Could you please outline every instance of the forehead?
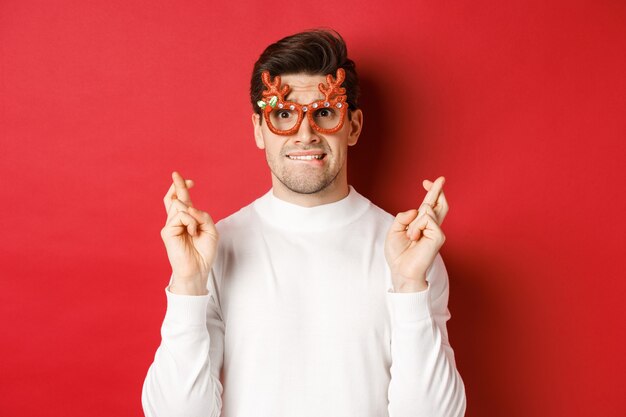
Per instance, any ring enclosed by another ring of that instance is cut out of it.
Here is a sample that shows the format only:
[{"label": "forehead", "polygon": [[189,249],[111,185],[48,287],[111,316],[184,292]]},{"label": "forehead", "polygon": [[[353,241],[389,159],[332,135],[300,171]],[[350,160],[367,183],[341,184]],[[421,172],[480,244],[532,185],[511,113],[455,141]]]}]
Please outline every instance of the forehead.
[{"label": "forehead", "polygon": [[308,103],[325,97],[319,90],[318,85],[321,83],[326,83],[326,75],[313,75],[301,73],[295,74],[287,74],[281,75],[281,84],[288,84],[291,90],[285,98],[294,101],[302,103]]}]

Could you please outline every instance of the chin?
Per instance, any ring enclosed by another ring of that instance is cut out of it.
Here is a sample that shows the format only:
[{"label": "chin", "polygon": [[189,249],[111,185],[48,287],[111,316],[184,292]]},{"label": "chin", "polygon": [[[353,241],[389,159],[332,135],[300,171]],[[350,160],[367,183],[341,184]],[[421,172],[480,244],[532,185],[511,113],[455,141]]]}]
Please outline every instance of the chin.
[{"label": "chin", "polygon": [[280,180],[287,188],[293,192],[300,194],[305,194],[309,195],[318,193],[328,188],[332,184],[326,181],[322,182],[298,181],[288,180],[284,181]]},{"label": "chin", "polygon": [[284,187],[295,193],[309,195],[319,193],[333,186],[336,176],[331,175],[315,176],[305,173],[300,173],[300,175],[281,175],[276,177]]},{"label": "chin", "polygon": [[292,167],[280,166],[275,167],[272,160],[268,158],[268,164],[274,178],[280,182],[286,189],[294,193],[306,195],[312,195],[326,191],[333,188],[341,170],[334,172],[329,171],[330,167],[326,167],[322,169],[310,167],[300,167],[296,169]]}]

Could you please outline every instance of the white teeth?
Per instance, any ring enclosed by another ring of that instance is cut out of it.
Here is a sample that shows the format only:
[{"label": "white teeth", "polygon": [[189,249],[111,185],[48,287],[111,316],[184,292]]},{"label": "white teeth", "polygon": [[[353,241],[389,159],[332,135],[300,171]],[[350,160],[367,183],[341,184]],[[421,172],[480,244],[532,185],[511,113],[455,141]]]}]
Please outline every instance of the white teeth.
[{"label": "white teeth", "polygon": [[323,155],[306,155],[296,156],[288,155],[289,158],[293,160],[308,160],[306,161],[315,160],[313,159],[321,160],[323,157]]}]

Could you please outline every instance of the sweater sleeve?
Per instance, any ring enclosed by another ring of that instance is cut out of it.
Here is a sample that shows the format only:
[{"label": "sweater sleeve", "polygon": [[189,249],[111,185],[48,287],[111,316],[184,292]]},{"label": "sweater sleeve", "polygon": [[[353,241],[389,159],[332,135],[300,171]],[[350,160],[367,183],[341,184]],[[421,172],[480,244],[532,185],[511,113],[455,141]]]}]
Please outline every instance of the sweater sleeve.
[{"label": "sweater sleeve", "polygon": [[390,371],[391,377],[388,393],[389,402],[388,407],[389,417],[457,417],[465,415],[466,401],[464,384],[456,368],[454,353],[448,341],[446,323],[451,316],[447,306],[449,294],[448,275],[441,257],[438,253],[427,274],[428,288],[424,291],[412,293],[395,293],[389,290],[387,296],[392,322],[391,349],[392,363]]},{"label": "sweater sleeve", "polygon": [[142,406],[147,417],[172,416],[190,416],[217,417],[221,414],[222,402],[221,397],[223,388],[219,378],[223,361],[224,326],[218,302],[210,288],[207,296],[190,296],[173,294],[166,289],[167,309],[161,330],[162,339],[144,382],[142,394]]}]

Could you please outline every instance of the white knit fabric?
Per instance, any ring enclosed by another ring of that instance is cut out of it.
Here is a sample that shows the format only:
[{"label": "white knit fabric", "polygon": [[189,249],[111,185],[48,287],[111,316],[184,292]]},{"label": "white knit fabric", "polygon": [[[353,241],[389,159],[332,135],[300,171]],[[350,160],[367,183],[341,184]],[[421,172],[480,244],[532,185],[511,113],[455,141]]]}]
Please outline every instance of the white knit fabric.
[{"label": "white knit fabric", "polygon": [[453,351],[448,342],[446,322],[450,317],[448,309],[448,277],[441,255],[437,256],[427,274],[428,290],[415,293],[394,293],[383,251],[385,237],[393,218],[351,188],[348,197],[334,203],[308,208],[288,203],[277,198],[270,192],[217,224],[220,237],[218,254],[209,280],[207,296],[182,296],[167,292],[167,310],[162,328],[162,341],[144,383],[142,401],[146,416],[299,417],[410,417],[463,416],[465,409],[464,385],[456,369]]}]

